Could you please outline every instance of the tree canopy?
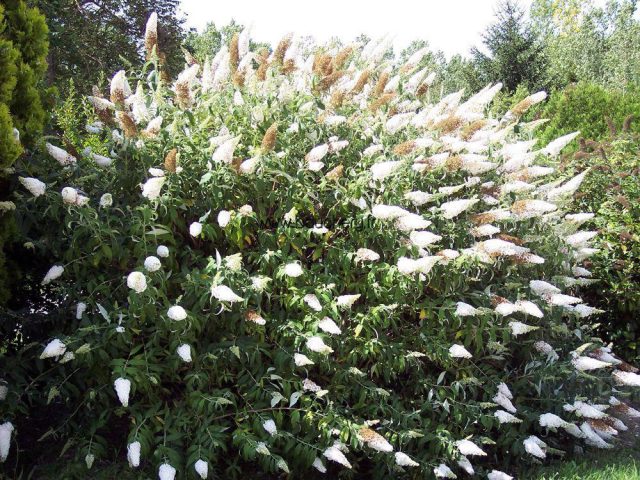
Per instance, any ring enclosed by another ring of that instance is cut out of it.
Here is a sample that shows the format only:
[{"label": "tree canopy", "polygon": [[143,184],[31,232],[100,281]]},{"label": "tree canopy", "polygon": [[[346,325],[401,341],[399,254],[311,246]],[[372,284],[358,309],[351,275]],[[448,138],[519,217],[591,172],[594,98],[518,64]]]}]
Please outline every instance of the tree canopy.
[{"label": "tree canopy", "polygon": [[139,66],[144,59],[141,37],[150,14],[155,10],[160,21],[158,34],[159,50],[165,60],[167,69],[170,75],[175,74],[183,64],[180,48],[184,35],[183,24],[185,19],[178,15],[179,0],[100,0],[96,1],[84,0],[34,0],[45,15],[51,32],[50,41],[48,80],[49,84],[66,85],[70,78],[81,88],[85,90],[100,79],[101,72]]}]

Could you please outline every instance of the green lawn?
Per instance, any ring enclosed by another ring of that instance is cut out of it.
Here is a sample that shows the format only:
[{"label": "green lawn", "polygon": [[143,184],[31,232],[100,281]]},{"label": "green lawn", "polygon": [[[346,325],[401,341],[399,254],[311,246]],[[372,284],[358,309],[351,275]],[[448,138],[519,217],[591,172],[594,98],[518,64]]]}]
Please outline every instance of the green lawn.
[{"label": "green lawn", "polygon": [[570,460],[531,471],[520,478],[528,480],[640,480],[640,452],[633,450],[623,450],[619,452],[604,452],[598,455],[588,452],[584,458]]}]

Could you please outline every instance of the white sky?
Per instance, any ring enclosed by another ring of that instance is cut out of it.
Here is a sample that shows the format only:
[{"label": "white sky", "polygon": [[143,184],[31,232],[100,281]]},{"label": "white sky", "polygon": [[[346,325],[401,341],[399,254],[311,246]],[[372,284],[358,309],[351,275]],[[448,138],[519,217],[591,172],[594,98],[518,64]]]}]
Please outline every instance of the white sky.
[{"label": "white sky", "polygon": [[[415,39],[426,39],[432,49],[443,51],[448,58],[455,54],[468,55],[472,46],[481,47],[481,34],[494,19],[494,12],[500,0],[284,0],[182,0],[181,8],[187,17],[187,27],[193,27],[200,31],[211,21],[217,26],[227,25],[232,19],[245,26],[252,26],[252,38],[275,45],[285,34],[292,32],[299,35],[310,35],[322,42],[334,36],[350,41],[362,32],[375,39],[387,34],[393,38],[396,49],[402,49]],[[533,0],[519,0],[520,5],[527,11]],[[591,0],[596,6],[604,6],[607,0]],[[635,13],[640,19],[640,10]]]},{"label": "white sky", "polygon": [[[202,30],[208,22],[214,22],[218,27],[227,24],[233,18],[240,24],[253,26],[252,37],[256,40],[276,44],[286,33],[293,32],[300,35],[312,35],[320,42],[336,36],[349,41],[362,32],[374,38],[387,34],[394,38],[394,47],[401,49],[415,39],[426,39],[432,49],[442,50],[447,57],[457,53],[466,55],[472,46],[480,44],[482,31],[491,23],[498,0],[283,0],[182,0],[182,10],[187,16],[187,26]],[[522,6],[528,9],[532,0],[520,0]]]}]

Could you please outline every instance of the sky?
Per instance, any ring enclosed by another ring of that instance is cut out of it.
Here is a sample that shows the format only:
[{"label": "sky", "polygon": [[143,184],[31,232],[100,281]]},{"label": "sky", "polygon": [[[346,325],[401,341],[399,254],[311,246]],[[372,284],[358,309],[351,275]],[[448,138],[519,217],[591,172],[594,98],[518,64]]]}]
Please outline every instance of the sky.
[{"label": "sky", "polygon": [[[274,44],[290,31],[300,35],[311,35],[321,42],[335,36],[350,41],[362,32],[371,37],[380,37],[386,34],[393,38],[394,46],[399,50],[415,39],[426,39],[432,48],[443,51],[448,58],[455,54],[468,55],[470,48],[481,44],[481,34],[492,21],[498,0],[292,0],[182,0],[181,9],[187,16],[187,26],[201,30],[212,20],[218,27],[227,24],[232,18],[242,25],[252,25],[252,38]],[[521,5],[527,9],[531,0],[521,0]]]}]

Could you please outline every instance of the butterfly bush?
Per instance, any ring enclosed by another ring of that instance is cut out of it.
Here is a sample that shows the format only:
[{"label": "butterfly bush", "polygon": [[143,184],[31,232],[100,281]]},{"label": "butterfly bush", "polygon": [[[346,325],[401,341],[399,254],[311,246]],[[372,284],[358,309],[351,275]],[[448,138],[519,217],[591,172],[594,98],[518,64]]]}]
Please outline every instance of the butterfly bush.
[{"label": "butterfly bush", "polygon": [[[62,330],[38,354],[46,363],[58,362],[65,351],[75,354],[56,370],[66,411],[75,412],[65,425],[79,459],[112,451],[132,468],[167,479],[182,474],[236,478],[242,472],[344,474],[361,478],[454,477],[475,471],[489,478],[513,478],[501,470],[550,458],[577,447],[609,448],[634,411],[624,401],[640,376],[591,333],[594,310],[581,300],[579,288],[593,281],[582,262],[594,253],[590,212],[573,212],[568,207],[585,174],[569,175],[557,171],[556,156],[577,134],[568,135],[534,151],[536,123],[520,123],[521,114],[547,96],[543,92],[527,98],[501,118],[487,117],[488,106],[502,86],[490,85],[463,101],[463,91],[440,97],[429,88],[435,77],[420,67],[420,51],[404,63],[383,58],[388,43],[379,41],[345,47],[317,46],[289,35],[270,53],[249,51],[249,31],[244,31],[200,64],[193,62],[171,83],[158,66],[156,16],[151,16],[145,40],[149,61],[141,72],[116,72],[107,95],[96,90],[89,99],[96,116],[91,126],[106,146],[107,156],[86,151],[76,158],[52,143],[46,147],[53,158],[33,167],[23,182],[22,209],[59,228],[47,240],[57,254],[44,282],[55,281],[70,312]],[[3,429],[3,459],[11,430]]]}]

